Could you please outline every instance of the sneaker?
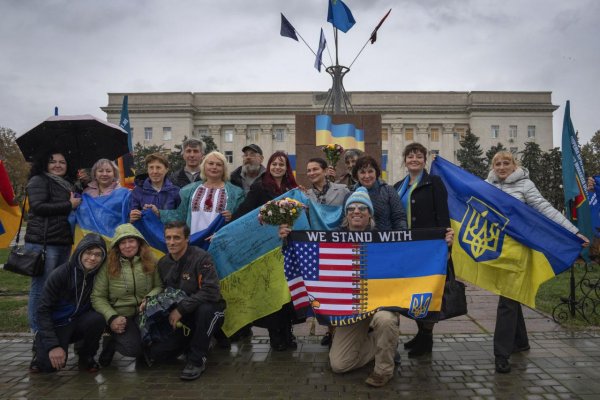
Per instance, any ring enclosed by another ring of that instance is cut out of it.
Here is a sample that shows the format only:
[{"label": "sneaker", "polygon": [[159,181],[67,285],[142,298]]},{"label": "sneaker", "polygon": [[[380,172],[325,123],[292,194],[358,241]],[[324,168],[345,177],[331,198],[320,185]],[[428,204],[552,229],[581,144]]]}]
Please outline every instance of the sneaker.
[{"label": "sneaker", "polygon": [[496,372],[501,373],[509,373],[511,370],[511,366],[509,361],[507,358],[498,356],[500,357],[495,357],[495,368]]},{"label": "sneaker", "polygon": [[190,362],[188,362],[182,371],[181,376],[180,374],[180,379],[190,381],[199,378],[206,368],[204,362],[203,364],[199,366],[194,364]]},{"label": "sneaker", "polygon": [[382,387],[387,384],[392,377],[393,375],[384,376],[376,373],[377,372],[372,372],[369,376],[365,381],[366,384],[373,387]]},{"label": "sneaker", "polygon": [[116,349],[116,345],[115,341],[112,336],[104,336],[102,343],[102,350],[98,360],[99,364],[103,367],[108,367],[111,363],[114,356]]},{"label": "sneaker", "polygon": [[323,346],[330,346],[332,342],[332,336],[330,332],[326,332],[322,339],[320,343]]},{"label": "sneaker", "polygon": [[82,357],[80,356],[78,363],[79,370],[84,371],[86,371],[92,373],[98,372],[100,370],[100,366],[93,357]]}]

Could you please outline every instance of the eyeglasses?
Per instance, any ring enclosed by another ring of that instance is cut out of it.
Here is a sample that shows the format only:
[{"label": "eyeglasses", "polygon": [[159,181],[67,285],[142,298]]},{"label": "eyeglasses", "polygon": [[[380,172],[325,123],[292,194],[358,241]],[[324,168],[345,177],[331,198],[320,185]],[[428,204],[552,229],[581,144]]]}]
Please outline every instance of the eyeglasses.
[{"label": "eyeglasses", "polygon": [[83,255],[88,256],[86,257],[91,257],[100,258],[104,255],[103,254],[101,251],[84,251]]},{"label": "eyeglasses", "polygon": [[347,213],[351,213],[356,211],[357,210],[361,212],[364,212],[368,210],[369,209],[367,206],[363,205],[359,205],[357,206],[348,206],[346,209]]}]

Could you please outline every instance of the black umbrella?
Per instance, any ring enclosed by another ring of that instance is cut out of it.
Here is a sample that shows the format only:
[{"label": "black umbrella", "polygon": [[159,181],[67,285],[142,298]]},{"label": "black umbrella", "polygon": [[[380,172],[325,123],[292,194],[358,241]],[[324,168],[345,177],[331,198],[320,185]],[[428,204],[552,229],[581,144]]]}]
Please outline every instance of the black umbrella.
[{"label": "black umbrella", "polygon": [[74,116],[54,116],[47,119],[43,122],[16,139],[18,146],[28,162],[51,149],[59,151],[64,154],[71,169],[75,170],[92,166],[98,159],[105,158],[113,160],[129,152],[127,132],[118,126],[86,114]]},{"label": "black umbrella", "polygon": [[[186,293],[181,290],[168,287],[163,292],[149,298],[146,303],[144,311],[140,316],[139,325],[143,343],[148,345],[154,342],[161,342],[170,336],[173,331],[168,319],[171,311],[176,308],[178,303],[187,297]],[[189,333],[189,329],[182,324],[181,327],[184,331],[186,337]]]}]

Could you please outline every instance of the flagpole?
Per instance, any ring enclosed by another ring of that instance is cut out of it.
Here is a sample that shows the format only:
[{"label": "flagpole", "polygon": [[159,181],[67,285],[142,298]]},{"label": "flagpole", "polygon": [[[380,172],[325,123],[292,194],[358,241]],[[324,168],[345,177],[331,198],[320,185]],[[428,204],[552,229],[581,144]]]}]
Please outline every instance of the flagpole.
[{"label": "flagpole", "polygon": [[349,66],[350,69],[354,63],[363,51],[371,39],[371,37],[369,37],[361,49],[353,60]]},{"label": "flagpole", "polygon": [[[300,33],[294,28],[295,33],[298,35],[303,42],[309,49],[313,54],[316,58],[317,56],[317,54],[316,53],[304,39]],[[327,68],[327,67],[323,62],[321,59],[321,65],[323,65],[323,67]]]}]

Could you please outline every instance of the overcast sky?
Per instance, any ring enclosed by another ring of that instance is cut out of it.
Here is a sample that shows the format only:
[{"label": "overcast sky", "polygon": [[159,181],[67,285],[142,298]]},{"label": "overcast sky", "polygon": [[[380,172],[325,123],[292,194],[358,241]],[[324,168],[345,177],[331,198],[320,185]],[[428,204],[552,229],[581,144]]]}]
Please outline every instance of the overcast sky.
[{"label": "overcast sky", "polygon": [[[21,134],[51,115],[56,104],[62,114],[91,114],[106,119],[100,108],[108,103],[107,92],[190,91],[325,91],[332,85],[329,76],[313,69],[314,57],[303,43],[279,36],[281,11],[313,48],[317,47],[320,27],[324,28],[332,52],[333,37],[331,25],[326,22],[327,0],[168,0],[74,0],[0,1],[0,124]],[[345,79],[346,90],[453,91],[553,91],[552,102],[561,107],[554,113],[554,144],[559,147],[565,101],[571,99],[571,117],[584,143],[600,128],[600,1],[594,0],[345,0],[358,23],[346,34],[340,33],[340,64],[348,65],[368,38],[373,28],[390,7],[393,11],[380,30],[377,42],[368,46]],[[330,62],[326,52],[324,60],[328,66]]]}]

